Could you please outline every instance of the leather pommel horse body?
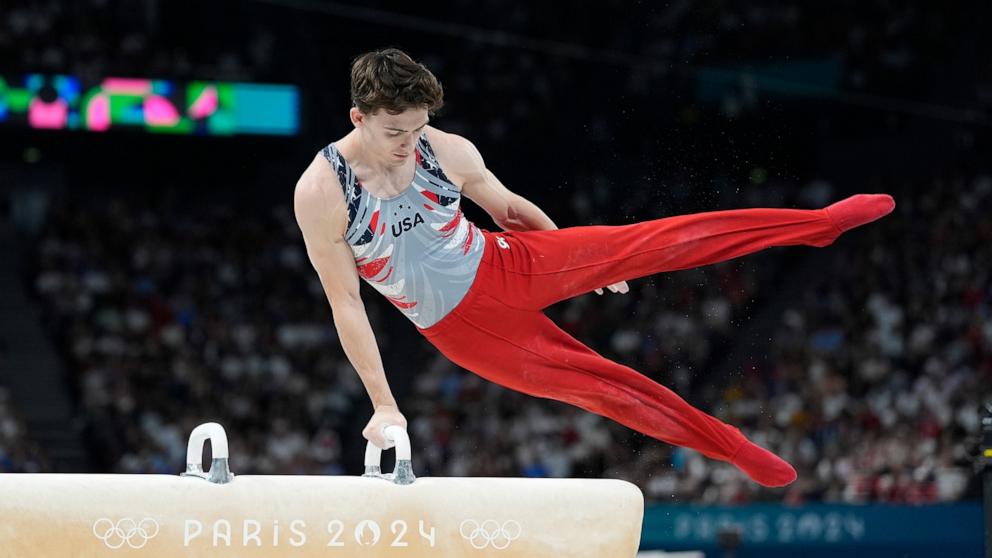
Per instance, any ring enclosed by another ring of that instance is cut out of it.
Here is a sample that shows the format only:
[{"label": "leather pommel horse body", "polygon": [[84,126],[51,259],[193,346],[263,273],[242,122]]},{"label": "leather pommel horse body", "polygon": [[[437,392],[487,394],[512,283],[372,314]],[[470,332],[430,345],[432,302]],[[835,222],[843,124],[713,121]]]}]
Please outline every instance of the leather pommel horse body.
[{"label": "leather pommel horse body", "polygon": [[[366,452],[366,473],[362,476],[235,476],[229,471],[227,439],[222,426],[211,422],[197,427],[190,436],[186,473],[180,475],[0,474],[0,547],[4,556],[73,557],[121,556],[155,558],[196,557],[461,557],[466,556],[537,557],[635,557],[638,548],[644,507],[640,489],[626,481],[594,479],[465,478],[414,478],[406,430],[396,426],[386,427],[386,437],[397,445],[395,472],[382,475],[379,466],[381,450],[370,443]],[[211,440],[213,459],[208,473],[201,466],[203,443]]]}]

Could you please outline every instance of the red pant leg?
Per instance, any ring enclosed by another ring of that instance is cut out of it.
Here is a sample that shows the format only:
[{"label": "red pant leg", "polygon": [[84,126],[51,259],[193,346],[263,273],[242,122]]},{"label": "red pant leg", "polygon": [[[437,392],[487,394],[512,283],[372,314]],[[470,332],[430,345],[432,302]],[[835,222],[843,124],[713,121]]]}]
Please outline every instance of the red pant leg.
[{"label": "red pant leg", "polygon": [[510,307],[485,294],[485,290],[471,292],[469,298],[436,326],[420,332],[453,362],[493,382],[530,395],[562,401],[606,417],[659,440],[693,449],[711,458],[728,461],[746,440],[739,430],[693,407],[672,391],[630,368],[604,358],[563,331],[541,312]]},{"label": "red pant leg", "polygon": [[487,233],[496,237],[492,257],[483,261],[483,265],[501,269],[504,274],[494,274],[492,290],[499,293],[512,305],[524,308],[541,309],[561,300],[589,292],[610,284],[663,272],[693,268],[727,260],[774,246],[800,245],[823,246],[830,244],[841,232],[823,210],[767,209],[762,208],[711,212],[671,217],[622,226],[583,226],[550,231]]}]

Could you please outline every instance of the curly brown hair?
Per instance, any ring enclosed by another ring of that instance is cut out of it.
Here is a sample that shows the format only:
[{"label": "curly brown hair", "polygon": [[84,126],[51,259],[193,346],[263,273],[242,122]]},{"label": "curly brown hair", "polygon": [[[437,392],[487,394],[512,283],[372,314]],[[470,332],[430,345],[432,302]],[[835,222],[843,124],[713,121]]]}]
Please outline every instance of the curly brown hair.
[{"label": "curly brown hair", "polygon": [[422,64],[415,61],[403,51],[395,48],[388,48],[362,54],[355,58],[351,67],[351,99],[353,104],[364,113],[371,114],[381,108],[392,114],[398,114],[410,108],[427,108],[429,114],[433,114],[443,106],[443,88],[434,75]]}]

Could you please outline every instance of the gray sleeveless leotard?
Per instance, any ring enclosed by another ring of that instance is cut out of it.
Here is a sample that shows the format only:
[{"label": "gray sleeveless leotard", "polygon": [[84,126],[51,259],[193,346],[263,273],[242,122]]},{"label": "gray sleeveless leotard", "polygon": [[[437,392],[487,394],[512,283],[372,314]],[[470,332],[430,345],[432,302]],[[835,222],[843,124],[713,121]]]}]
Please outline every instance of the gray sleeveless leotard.
[{"label": "gray sleeveless leotard", "polygon": [[460,207],[460,192],[445,175],[438,163],[425,134],[421,134],[415,149],[416,171],[412,183],[399,195],[385,199],[372,196],[356,178],[352,169],[333,143],[324,148],[322,153],[336,171],[343,189],[348,208],[348,225],[345,237],[352,249],[359,274],[365,281],[382,294],[419,328],[427,328],[440,320],[461,301],[474,280],[484,250],[484,239],[479,229],[463,216]]}]

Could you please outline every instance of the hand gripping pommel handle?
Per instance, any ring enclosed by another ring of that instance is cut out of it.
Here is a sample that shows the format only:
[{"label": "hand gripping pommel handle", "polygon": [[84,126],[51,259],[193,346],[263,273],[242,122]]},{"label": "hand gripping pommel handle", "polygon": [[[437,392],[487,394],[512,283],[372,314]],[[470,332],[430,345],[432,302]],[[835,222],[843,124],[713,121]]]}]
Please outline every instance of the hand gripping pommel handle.
[{"label": "hand gripping pommel handle", "polygon": [[[187,450],[187,470],[180,476],[198,477],[216,484],[225,484],[231,482],[234,476],[229,467],[229,453],[227,436],[223,427],[217,423],[205,423],[196,427],[190,435]],[[203,447],[206,440],[211,440],[212,460],[209,472],[204,472],[202,465],[202,457]]]},{"label": "hand gripping pommel handle", "polygon": [[408,485],[413,483],[416,479],[412,469],[411,450],[411,443],[406,429],[397,425],[388,425],[382,429],[384,438],[389,442],[394,442],[396,451],[396,465],[392,473],[386,474],[381,473],[381,456],[382,450],[370,441],[368,442],[365,455],[365,472],[362,477],[379,478],[388,480],[399,485]]}]

